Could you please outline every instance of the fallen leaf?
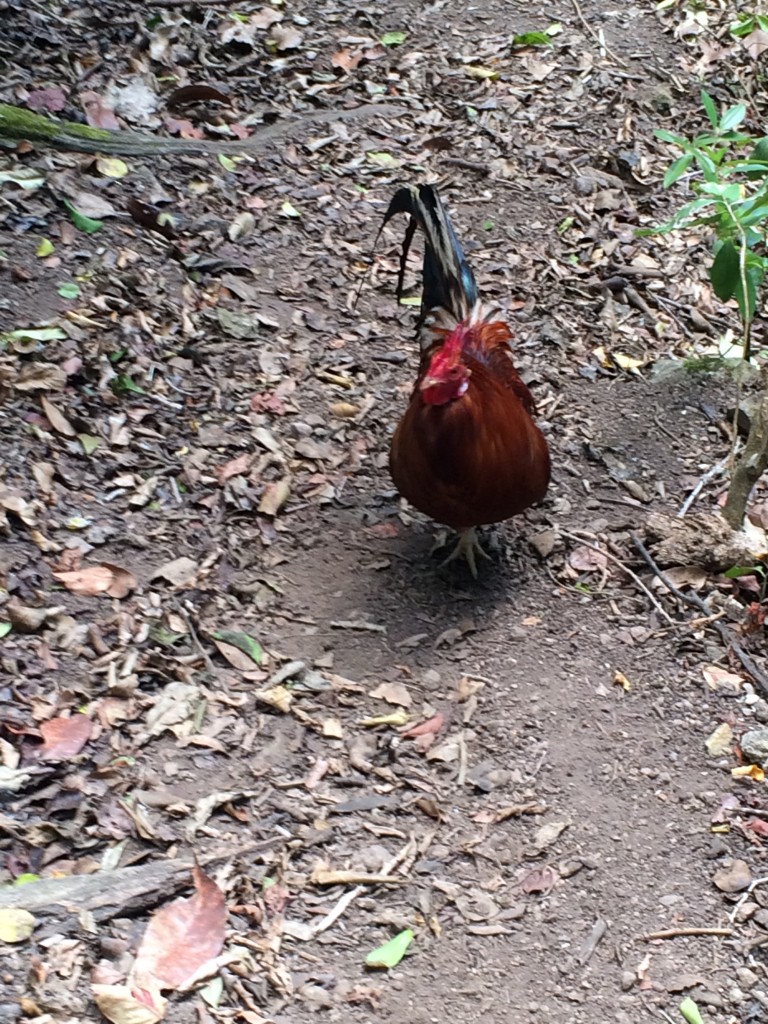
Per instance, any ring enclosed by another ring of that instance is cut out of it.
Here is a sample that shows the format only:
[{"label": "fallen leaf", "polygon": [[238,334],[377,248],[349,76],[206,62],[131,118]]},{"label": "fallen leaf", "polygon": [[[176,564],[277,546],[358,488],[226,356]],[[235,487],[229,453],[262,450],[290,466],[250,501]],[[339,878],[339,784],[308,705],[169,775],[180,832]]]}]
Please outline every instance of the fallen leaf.
[{"label": "fallen leaf", "polygon": [[70,592],[80,596],[90,597],[102,594],[119,599],[124,598],[136,588],[137,581],[133,574],[124,568],[106,563],[100,565],[88,567],[75,571],[54,572],[53,576],[62,583]]},{"label": "fallen leaf", "polygon": [[77,432],[64,414],[52,403],[45,396],[41,396],[40,401],[46,418],[55,432],[67,437],[75,437]]},{"label": "fallen leaf", "polygon": [[383,683],[374,690],[370,692],[369,697],[382,699],[391,704],[407,708],[411,706],[412,702],[412,697],[405,685],[401,683]]},{"label": "fallen leaf", "polygon": [[365,963],[367,967],[378,969],[391,969],[399,964],[414,938],[414,932],[410,929],[405,929],[386,943],[371,952],[366,956]]},{"label": "fallen leaf", "polygon": [[155,1005],[149,1006],[145,998],[141,998],[125,985],[92,984],[91,988],[95,1002],[103,1015],[114,1024],[156,1024],[165,1016],[166,1001],[157,996]]},{"label": "fallen leaf", "polygon": [[163,565],[152,573],[151,580],[161,578],[175,586],[180,587],[190,586],[194,583],[199,567],[198,563],[194,560],[185,556],[181,556]]},{"label": "fallen leaf", "polygon": [[91,720],[84,714],[77,713],[67,717],[59,717],[51,719],[40,724],[40,729],[44,742],[37,752],[37,760],[68,760],[81,752],[91,735]]},{"label": "fallen leaf", "polygon": [[705,741],[707,750],[711,756],[721,756],[729,752],[732,746],[733,738],[733,728],[726,722],[718,726]]},{"label": "fallen leaf", "polygon": [[196,891],[192,898],[177,900],[158,911],[151,919],[142,939],[128,983],[141,988],[155,980],[161,988],[181,989],[207,962],[220,955],[224,943],[227,909],[224,895],[214,881],[196,865],[191,869]]},{"label": "fallen leaf", "polygon": [[568,556],[568,562],[571,567],[581,572],[601,571],[605,569],[607,565],[607,560],[606,555],[592,547],[582,545],[574,549]]}]

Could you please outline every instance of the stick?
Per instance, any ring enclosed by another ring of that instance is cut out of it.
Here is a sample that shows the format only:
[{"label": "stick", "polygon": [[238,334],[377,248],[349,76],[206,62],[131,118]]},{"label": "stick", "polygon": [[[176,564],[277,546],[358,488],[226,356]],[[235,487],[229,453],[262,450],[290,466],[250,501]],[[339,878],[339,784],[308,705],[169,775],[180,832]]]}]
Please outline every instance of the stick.
[{"label": "stick", "polygon": [[734,935],[734,930],[729,928],[705,927],[687,927],[685,928],[675,928],[646,934],[637,937],[636,941],[650,942],[651,941],[672,939],[679,937],[714,936],[727,937]]},{"label": "stick", "polygon": [[[367,891],[367,886],[359,885],[344,894],[339,900],[334,908],[311,929],[310,938],[314,938],[332,926],[358,896]],[[415,847],[415,840],[413,835],[406,844],[382,869],[381,875],[390,875],[411,853]]]},{"label": "stick", "polygon": [[578,0],[572,0],[573,7],[582,26],[595,41],[600,49],[606,54],[611,56],[619,65],[626,66],[625,62],[614,53],[597,33],[586,20],[580,6]]},{"label": "stick", "polygon": [[[689,595],[684,593],[675,586],[657,564],[645,546],[634,531],[629,534],[635,546],[653,573],[662,581],[669,591],[686,604],[703,612],[708,618],[714,614],[708,603],[694,593]],[[712,624],[726,647],[731,649],[737,657],[743,667],[750,675],[763,692],[768,698],[768,677],[758,666],[752,657],[746,652],[738,641],[720,620],[713,618]]]},{"label": "stick", "polygon": [[577,542],[598,552],[619,566],[633,581],[638,588],[644,593],[661,616],[672,626],[678,625],[669,615],[657,599],[637,575],[615,556],[601,547],[585,541],[583,537],[560,530],[562,536]]},{"label": "stick", "polygon": [[683,504],[677,514],[677,518],[683,518],[707,483],[721,472],[727,464],[730,456],[726,456],[708,470],[699,480],[694,488],[688,496]]}]

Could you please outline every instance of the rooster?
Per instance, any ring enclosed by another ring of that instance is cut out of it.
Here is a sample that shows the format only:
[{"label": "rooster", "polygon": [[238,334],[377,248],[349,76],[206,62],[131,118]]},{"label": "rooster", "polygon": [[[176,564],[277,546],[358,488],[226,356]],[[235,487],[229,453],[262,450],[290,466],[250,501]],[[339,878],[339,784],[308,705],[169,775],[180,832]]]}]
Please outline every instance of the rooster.
[{"label": "rooster", "polygon": [[428,185],[400,187],[390,202],[381,228],[397,213],[410,214],[400,264],[396,294],[402,294],[406,260],[417,226],[424,234],[422,306],[418,329],[421,351],[419,375],[408,406],[393,436],[389,467],[398,492],[425,515],[459,532],[459,543],[444,564],[464,555],[474,578],[477,574],[476,556],[489,557],[478,542],[475,527],[505,520],[544,498],[549,483],[550,461],[547,443],[533,420],[534,401],[513,363],[509,344],[513,332],[494,310],[480,303],[476,281],[436,190]]}]

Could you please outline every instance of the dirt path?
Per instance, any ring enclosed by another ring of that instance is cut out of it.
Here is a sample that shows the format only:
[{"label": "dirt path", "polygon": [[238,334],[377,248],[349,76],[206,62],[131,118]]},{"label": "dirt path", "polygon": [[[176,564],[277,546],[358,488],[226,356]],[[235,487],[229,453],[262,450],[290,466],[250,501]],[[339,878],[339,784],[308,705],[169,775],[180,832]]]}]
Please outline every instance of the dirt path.
[{"label": "dirt path", "polygon": [[[172,4],[137,12],[10,6],[2,98],[72,115],[87,88],[143,130],[191,131],[205,120],[235,123],[383,100],[403,114],[313,127],[300,121],[292,140],[239,163],[199,158],[95,166],[91,157],[35,151],[0,158],[11,177],[0,222],[0,331],[58,325],[57,337],[10,338],[0,361],[1,503],[9,517],[0,563],[10,600],[0,696],[7,801],[1,816],[4,883],[26,874],[61,878],[198,856],[226,896],[229,912],[223,987],[171,998],[169,1021],[372,1021],[600,1024],[682,1019],[677,1006],[690,993],[709,1024],[749,1024],[768,1013],[765,898],[758,886],[732,923],[740,859],[748,879],[765,875],[765,831],[724,824],[723,805],[768,809],[760,784],[731,778],[736,742],[710,757],[704,741],[726,722],[736,735],[768,719],[768,705],[737,672],[717,638],[656,590],[629,539],[652,511],[676,512],[698,478],[725,453],[716,421],[728,404],[724,382],[685,373],[652,380],[650,366],[706,341],[690,318],[692,294],[718,323],[728,315],[700,285],[701,254],[634,236],[637,225],[662,220],[668,200],[655,187],[667,159],[652,131],[696,117],[696,82],[648,3],[514,4],[400,3],[364,8],[340,1],[290,4],[281,24],[257,8]],[[476,584],[461,566],[439,569],[432,526],[399,502],[386,470],[388,440],[414,380],[413,308],[393,300],[401,228],[388,229],[353,309],[371,240],[395,183],[428,176],[449,200],[484,294],[508,305],[518,336],[518,360],[534,391],[553,454],[554,480],[545,505],[493,534],[494,558]],[[6,983],[34,1020],[98,1020],[89,981],[122,984],[151,912],[189,890],[187,874],[165,890],[123,899],[92,918],[36,909],[36,931],[7,951]],[[330,928],[308,934],[351,888],[318,882],[318,869],[377,874],[401,850],[395,885],[367,885]],[[365,972],[364,955],[405,927],[416,933],[409,955],[387,975]],[[169,74],[178,83],[231,89],[228,105],[209,92],[168,113]],[[413,723],[442,716],[432,746],[398,736],[406,713]],[[557,23],[552,46],[509,47],[511,36]],[[129,198],[172,214],[171,238],[149,230],[157,215],[129,207]],[[64,200],[104,226],[91,234],[67,215]],[[66,724],[81,709],[93,725],[79,744]],[[120,566],[99,597],[94,565]],[[40,187],[20,190],[19,167],[40,172]],[[661,612],[623,565],[654,589]],[[664,930],[684,933],[650,943],[641,937]],[[44,725],[59,722],[63,747]]]}]

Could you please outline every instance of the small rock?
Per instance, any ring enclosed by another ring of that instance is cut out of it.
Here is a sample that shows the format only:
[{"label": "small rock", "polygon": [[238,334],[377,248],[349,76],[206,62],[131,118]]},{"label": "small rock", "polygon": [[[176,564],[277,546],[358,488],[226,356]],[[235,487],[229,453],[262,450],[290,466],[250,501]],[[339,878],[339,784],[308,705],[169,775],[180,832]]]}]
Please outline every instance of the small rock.
[{"label": "small rock", "polygon": [[732,1004],[739,1005],[744,1002],[746,997],[744,992],[738,986],[733,986],[728,993],[728,1001]]},{"label": "small rock", "polygon": [[745,759],[764,767],[768,767],[768,728],[762,728],[748,731],[742,735],[740,743]]},{"label": "small rock", "polygon": [[634,972],[627,970],[622,972],[620,982],[622,991],[629,991],[635,985],[636,977]]},{"label": "small rock", "polygon": [[735,859],[715,872],[713,878],[714,885],[722,892],[733,893],[740,892],[747,888],[752,881],[752,873],[747,863],[740,859]]},{"label": "small rock", "polygon": [[698,1003],[717,1008],[723,1008],[725,1003],[724,998],[718,993],[703,989],[696,989],[691,994],[695,1001]]},{"label": "small rock", "polygon": [[430,689],[434,689],[441,685],[441,677],[440,673],[433,669],[427,669],[422,675],[422,682],[424,686]]},{"label": "small rock", "polygon": [[762,723],[768,723],[768,702],[762,698],[758,698],[753,705],[752,708],[755,718]]},{"label": "small rock", "polygon": [[736,969],[736,975],[741,987],[748,990],[752,988],[758,983],[760,979],[758,975],[748,967],[741,967]]},{"label": "small rock", "polygon": [[742,923],[748,920],[760,909],[757,903],[748,901],[739,906],[735,913],[734,920],[739,923]]}]

